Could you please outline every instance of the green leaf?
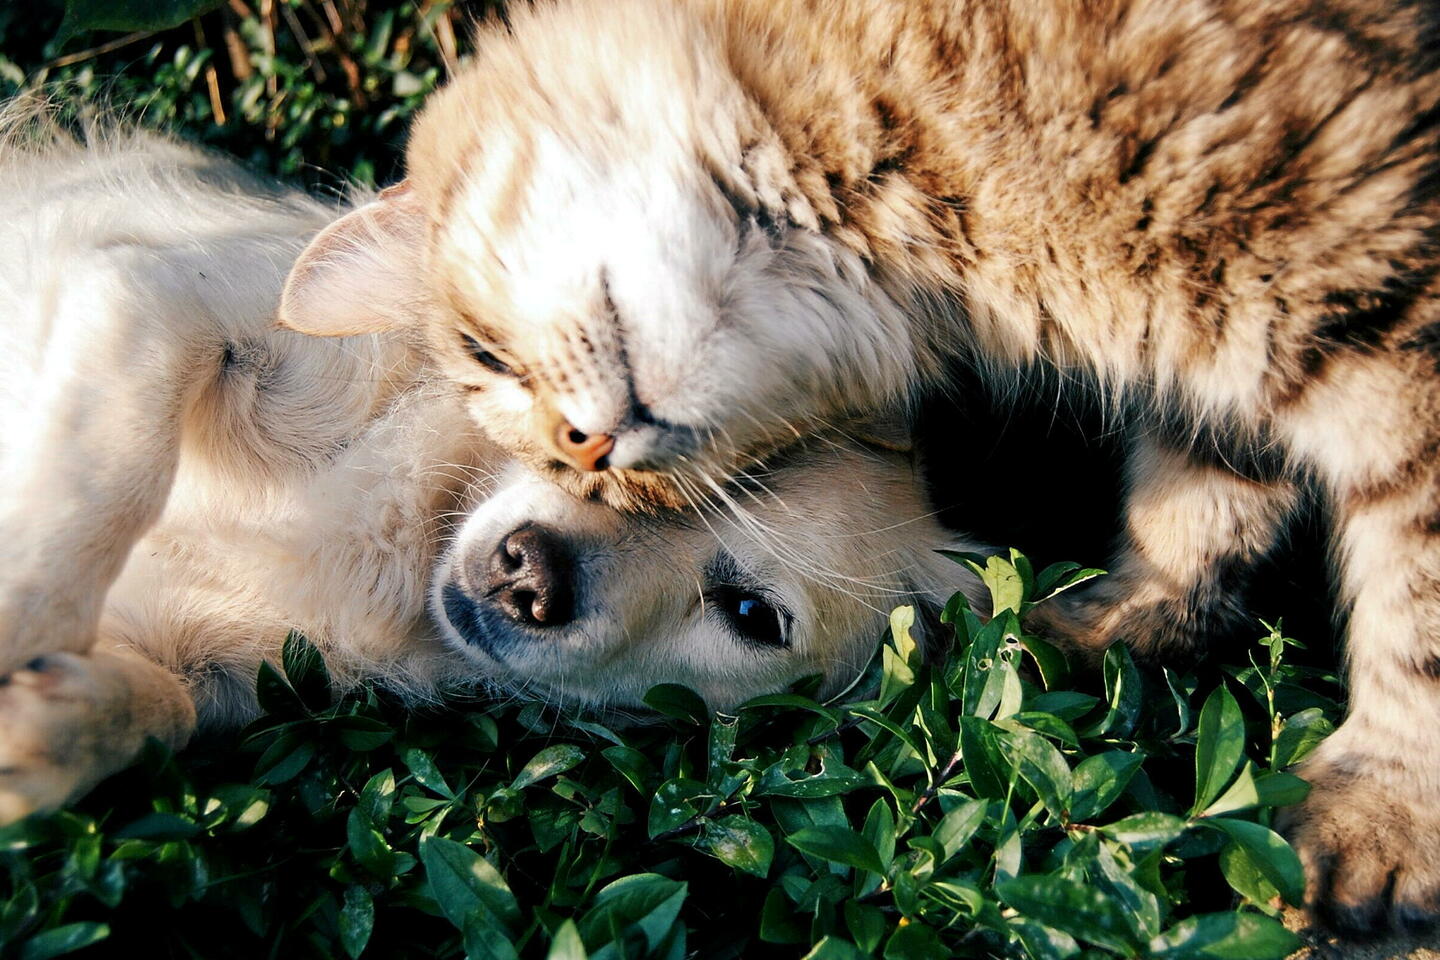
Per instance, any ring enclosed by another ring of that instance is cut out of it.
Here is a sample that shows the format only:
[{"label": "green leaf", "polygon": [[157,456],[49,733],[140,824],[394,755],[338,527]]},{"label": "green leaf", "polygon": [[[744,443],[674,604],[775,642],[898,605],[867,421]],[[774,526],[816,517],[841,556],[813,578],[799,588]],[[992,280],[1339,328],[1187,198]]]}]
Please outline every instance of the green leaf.
[{"label": "green leaf", "polygon": [[1019,939],[1025,950],[1028,960],[1068,960],[1080,953],[1080,947],[1070,935],[1024,917],[1013,917],[1006,924],[1007,929]]},{"label": "green leaf", "polygon": [[1204,810],[1201,816],[1208,817],[1231,813],[1259,806],[1273,807],[1290,805],[1303,801],[1309,792],[1309,784],[1297,776],[1286,773],[1268,773],[1256,777],[1253,764],[1246,762],[1239,775],[1225,792]]},{"label": "green leaf", "polygon": [[654,766],[642,752],[628,746],[619,745],[607,748],[600,753],[642,796],[652,796],[652,789],[648,786],[655,774]]},{"label": "green leaf", "polygon": [[1138,933],[1126,908],[1091,885],[1053,875],[1026,875],[996,883],[995,890],[1002,901],[1029,917],[1081,940],[1131,955],[1139,943]]},{"label": "green leaf", "polygon": [[113,835],[117,839],[141,839],[155,841],[164,841],[190,839],[201,832],[200,826],[193,821],[174,814],[155,812],[143,816],[116,830]]},{"label": "green leaf", "polygon": [[682,685],[670,683],[663,683],[650,688],[643,697],[645,703],[653,709],[665,716],[684,722],[703,725],[708,721],[709,712],[702,699],[691,689]]},{"label": "green leaf", "polygon": [[854,942],[861,951],[868,954],[874,952],[880,945],[887,931],[888,925],[884,912],[877,907],[861,903],[854,899],[847,899],[843,906],[843,914],[847,928]]},{"label": "green leaf", "polygon": [[817,942],[811,950],[801,960],[868,960],[867,956],[851,943],[836,937],[827,935]]},{"label": "green leaf", "polygon": [[588,960],[588,955],[577,927],[573,920],[566,919],[554,933],[546,960]]},{"label": "green leaf", "polygon": [[420,853],[432,894],[444,915],[458,928],[463,930],[467,919],[481,908],[509,929],[517,928],[521,919],[518,903],[505,881],[493,865],[463,844],[440,836],[432,836],[421,844]]},{"label": "green leaf", "polygon": [[1086,758],[1075,768],[1072,779],[1071,820],[1084,822],[1104,812],[1122,793],[1144,760],[1143,754],[1109,751]]},{"label": "green leaf", "polygon": [[1191,809],[1192,816],[1204,809],[1218,796],[1228,783],[1242,760],[1245,736],[1243,719],[1238,705],[1226,686],[1222,684],[1208,697],[1202,710],[1197,731],[1195,763],[1196,767],[1196,782],[1195,801]]},{"label": "green leaf", "polygon": [[882,678],[878,698],[882,706],[888,705],[915,682],[915,671],[919,664],[915,643],[909,631],[914,621],[914,607],[900,606],[893,610],[890,619],[892,643],[882,647]]},{"label": "green leaf", "polygon": [[1060,821],[1068,810],[1071,791],[1071,771],[1062,754],[1051,744],[1041,736],[1021,730],[1017,730],[1004,735],[1000,741],[1012,764],[1026,782],[1030,784],[1053,817]]},{"label": "green leaf", "polygon": [[419,747],[407,749],[403,752],[401,758],[415,780],[423,786],[448,799],[456,799],[456,795],[446,782],[432,758]]},{"label": "green leaf", "polygon": [[875,846],[861,834],[846,827],[830,826],[815,826],[805,828],[786,837],[787,842],[803,852],[824,860],[883,875],[885,870]]},{"label": "green leaf", "polygon": [[1280,892],[1269,882],[1244,847],[1232,840],[1219,851],[1218,860],[1223,875],[1234,890],[1267,912],[1271,910],[1270,903]]},{"label": "green leaf", "polygon": [[580,747],[569,744],[557,744],[541,750],[529,761],[511,783],[511,789],[520,790],[549,777],[556,776],[577,766],[586,758],[584,752]]},{"label": "green leaf", "polygon": [[1184,833],[1188,827],[1187,822],[1181,817],[1154,811],[1148,811],[1131,815],[1102,828],[1105,834],[1140,851],[1146,851],[1161,848]]},{"label": "green leaf", "polygon": [[386,841],[383,835],[368,819],[363,807],[358,806],[350,810],[347,819],[347,845],[354,859],[371,874],[377,878],[388,879],[394,871],[395,854]]},{"label": "green leaf", "polygon": [[600,890],[591,909],[580,919],[578,926],[582,939],[593,958],[599,948],[612,942],[615,933],[623,934],[632,927],[639,930],[650,950],[657,950],[668,936],[687,894],[688,884],[653,873],[645,873],[620,878]]},{"label": "green leaf", "polygon": [[371,936],[374,920],[374,906],[372,897],[363,886],[352,884],[344,891],[343,904],[338,915],[338,927],[341,945],[347,955],[353,959],[360,957]]},{"label": "green leaf", "polygon": [[1141,676],[1124,644],[1114,644],[1106,650],[1103,665],[1103,675],[1108,708],[1105,717],[1086,735],[1095,736],[1126,737],[1133,731],[1141,713],[1143,702],[1143,688]]},{"label": "green leaf", "polygon": [[256,695],[258,704],[265,713],[279,716],[290,717],[304,716],[307,712],[304,704],[297,693],[271,663],[262,659],[257,671],[256,684]]},{"label": "green leaf", "polygon": [[1273,751],[1275,767],[1280,768],[1292,766],[1300,762],[1334,730],[1334,725],[1319,707],[1310,707],[1286,718],[1274,744]]},{"label": "green leaf", "polygon": [[1257,823],[1226,818],[1214,818],[1201,821],[1204,825],[1224,832],[1239,846],[1250,859],[1254,867],[1275,887],[1286,902],[1297,906],[1303,903],[1304,885],[1304,874],[1298,855],[1277,833]]},{"label": "green leaf", "polygon": [[1034,603],[1039,603],[1063,592],[1097,577],[1105,575],[1106,571],[1093,568],[1083,568],[1072,562],[1062,562],[1049,565],[1037,576],[1033,591]]},{"label": "green leaf", "polygon": [[648,817],[648,833],[652,839],[695,818],[707,804],[703,802],[696,802],[698,797],[708,800],[710,794],[709,787],[701,782],[684,778],[677,778],[662,783],[651,800]]},{"label": "green leaf", "polygon": [[933,960],[948,954],[937,933],[924,923],[910,922],[899,926],[886,944],[883,955],[886,960]]},{"label": "green leaf", "polygon": [[65,13],[55,41],[60,44],[79,33],[98,30],[123,32],[167,30],[222,5],[223,0],[65,0]]},{"label": "green leaf", "polygon": [[1027,635],[1021,638],[1021,646],[1033,658],[1046,690],[1054,689],[1065,683],[1069,677],[1069,663],[1061,650],[1038,637]]},{"label": "green leaf", "polygon": [[936,827],[932,837],[941,844],[945,859],[951,858],[962,850],[983,823],[989,804],[983,800],[971,800],[960,804],[946,814]]},{"label": "green leaf", "polygon": [[759,823],[741,816],[731,816],[708,823],[702,835],[701,845],[709,852],[723,862],[739,870],[763,878],[768,874],[774,851],[774,841],[769,831]]},{"label": "green leaf", "polygon": [[292,630],[287,634],[282,649],[282,664],[287,680],[304,705],[312,711],[322,711],[332,706],[332,694],[330,680],[323,658],[318,649],[299,633]]},{"label": "green leaf", "polygon": [[1214,913],[1186,918],[1149,943],[1149,955],[1157,960],[1191,960],[1195,958],[1215,958],[1219,960],[1282,960],[1301,948],[1303,944],[1298,937],[1273,918],[1251,913]]},{"label": "green leaf", "polygon": [[465,920],[462,931],[462,941],[464,945],[466,960],[518,960],[518,952],[506,933],[488,914],[485,908],[481,906],[476,908]]},{"label": "green leaf", "polygon": [[1032,711],[1051,714],[1067,722],[1073,722],[1088,713],[1100,700],[1095,696],[1074,691],[1064,690],[1056,690],[1039,694],[1027,700],[1027,707]]},{"label": "green leaf", "polygon": [[790,908],[787,899],[781,889],[776,886],[767,893],[761,913],[758,935],[764,943],[795,944],[806,943],[810,941],[808,925],[801,922]]},{"label": "green leaf", "polygon": [[308,766],[316,751],[316,743],[300,734],[288,731],[275,740],[256,763],[254,778],[260,784],[279,785],[295,778]]},{"label": "green leaf", "polygon": [[52,928],[29,939],[19,951],[19,960],[46,960],[84,948],[108,938],[110,931],[108,924],[88,921],[67,924]]},{"label": "green leaf", "polygon": [[999,744],[999,738],[1002,733],[993,723],[980,717],[962,716],[958,721],[960,728],[960,743],[965,771],[975,792],[983,798],[1002,799],[1007,795],[1009,788],[1008,766],[1005,762]]}]

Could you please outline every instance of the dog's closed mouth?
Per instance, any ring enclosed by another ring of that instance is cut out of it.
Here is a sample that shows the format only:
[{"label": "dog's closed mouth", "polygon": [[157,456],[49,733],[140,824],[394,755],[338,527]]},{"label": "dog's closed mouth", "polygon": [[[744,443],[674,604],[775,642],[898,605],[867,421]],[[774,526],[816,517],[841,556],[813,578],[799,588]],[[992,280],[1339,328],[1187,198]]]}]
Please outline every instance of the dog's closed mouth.
[{"label": "dog's closed mouth", "polygon": [[446,582],[441,591],[441,602],[446,619],[463,640],[469,645],[478,649],[496,660],[504,660],[501,648],[509,646],[504,637],[489,624],[485,623],[482,607],[474,602],[456,582]]}]

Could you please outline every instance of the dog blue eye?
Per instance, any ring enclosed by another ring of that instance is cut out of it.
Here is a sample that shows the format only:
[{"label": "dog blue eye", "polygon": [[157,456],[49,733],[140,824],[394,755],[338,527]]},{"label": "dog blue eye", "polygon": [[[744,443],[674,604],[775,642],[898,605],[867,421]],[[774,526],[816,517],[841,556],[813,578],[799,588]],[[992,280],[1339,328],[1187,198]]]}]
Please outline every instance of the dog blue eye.
[{"label": "dog blue eye", "polygon": [[763,596],[735,585],[720,585],[712,591],[711,600],[723,616],[731,630],[742,640],[759,646],[785,648],[789,646],[787,631],[789,617]]}]

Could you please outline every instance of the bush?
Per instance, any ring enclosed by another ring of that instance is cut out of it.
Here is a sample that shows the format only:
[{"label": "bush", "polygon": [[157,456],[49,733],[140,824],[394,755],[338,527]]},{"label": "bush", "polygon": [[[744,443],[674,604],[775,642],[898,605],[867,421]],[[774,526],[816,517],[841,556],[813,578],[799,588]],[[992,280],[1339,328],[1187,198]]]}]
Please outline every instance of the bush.
[{"label": "bush", "polygon": [[282,671],[265,666],[257,680],[266,715],[243,734],[243,752],[196,750],[179,761],[158,751],[74,810],[20,824],[0,834],[0,956],[35,960],[99,941],[113,950],[172,956],[710,957],[1157,957],[1284,958],[1299,942],[1275,918],[1280,900],[1299,902],[1302,880],[1297,856],[1268,826],[1273,807],[1302,799],[1306,784],[1284,771],[1328,733],[1337,707],[1312,689],[1334,679],[1287,663],[1288,639],[1271,629],[1247,664],[1204,679],[1193,673],[1142,674],[1121,647],[1110,651],[1092,688],[1066,678],[1063,657],[1020,629],[1017,613],[1089,572],[1065,565],[1034,575],[1021,555],[978,564],[994,594],[994,617],[984,622],[957,596],[944,614],[957,646],[944,666],[925,666],[915,652],[908,607],[893,613],[889,639],[872,665],[868,700],[826,705],[803,690],[753,699],[733,716],[709,713],[688,689],[658,686],[647,698],[663,722],[619,729],[591,720],[553,717],[538,703],[476,703],[452,713],[405,714],[370,691],[331,706],[322,660],[301,638],[288,640]]}]

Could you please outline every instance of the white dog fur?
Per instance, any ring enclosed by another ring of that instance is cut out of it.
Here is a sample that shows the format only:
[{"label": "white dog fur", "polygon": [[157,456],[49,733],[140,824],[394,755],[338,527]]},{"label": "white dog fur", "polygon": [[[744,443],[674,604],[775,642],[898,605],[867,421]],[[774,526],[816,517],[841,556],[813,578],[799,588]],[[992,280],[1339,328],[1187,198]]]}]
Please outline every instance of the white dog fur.
[{"label": "white dog fur", "polygon": [[[0,545],[0,823],[66,801],[129,761],[148,736],[181,746],[197,725],[233,723],[254,713],[254,672],[293,628],[317,643],[342,688],[370,677],[416,700],[483,683],[580,706],[631,706],[657,681],[686,682],[720,708],[817,672],[839,689],[867,661],[887,610],[899,602],[940,602],[961,580],[961,570],[932,552],[941,545],[965,550],[930,520],[910,454],[821,437],[792,450],[746,487],[715,491],[728,510],[632,517],[564,492],[514,464],[479,433],[465,413],[465,389],[433,374],[423,351],[400,334],[315,339],[274,327],[275,308],[290,264],[310,237],[344,211],[249,176],[231,162],[155,136],[90,129],[83,142],[60,132],[41,106],[10,105],[0,143],[0,201],[7,213],[0,251]],[[510,557],[507,536],[539,528],[557,552],[545,576],[563,578],[568,607],[561,622],[533,623],[530,594],[508,593],[512,615],[497,613],[488,564]],[[486,616],[459,630],[446,615],[446,586]],[[750,640],[739,617],[758,612],[784,637]]]}]

